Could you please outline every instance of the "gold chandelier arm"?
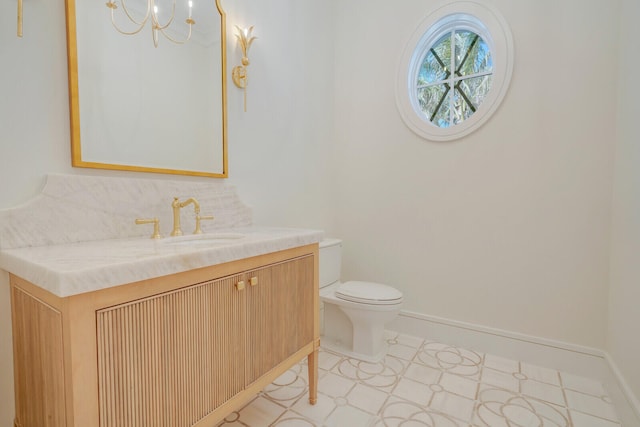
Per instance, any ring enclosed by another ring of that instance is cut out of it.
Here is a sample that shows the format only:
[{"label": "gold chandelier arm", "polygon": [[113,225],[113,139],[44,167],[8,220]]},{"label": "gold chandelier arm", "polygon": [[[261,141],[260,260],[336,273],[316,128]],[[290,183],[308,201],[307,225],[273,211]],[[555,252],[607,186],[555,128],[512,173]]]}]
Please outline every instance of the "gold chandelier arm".
[{"label": "gold chandelier arm", "polygon": [[[188,19],[186,24],[189,24],[189,32],[187,36],[184,40],[177,40],[173,38],[164,31],[164,27],[160,29],[159,30],[162,35],[166,38],[172,42],[176,44],[184,44],[189,41],[192,35],[192,25],[195,24],[195,21]],[[191,21],[191,23],[188,22],[189,21]]]},{"label": "gold chandelier arm", "polygon": [[161,31],[167,28],[174,21],[175,15],[176,4],[176,0],[173,0],[172,5],[171,13],[169,19],[166,23],[167,24],[160,25],[157,15],[154,14],[153,17],[154,23],[156,28]]},{"label": "gold chandelier arm", "polygon": [[192,18],[192,0],[188,1],[189,12],[188,17],[185,22],[189,27],[189,31],[187,37],[183,40],[179,40],[174,38],[164,31],[174,23],[176,15],[176,0],[172,0],[170,11],[166,22],[161,25],[158,19],[158,13],[155,4],[155,0],[147,0],[147,9],[143,21],[136,20],[127,6],[127,0],[119,0],[124,13],[130,22],[138,27],[131,31],[123,30],[116,22],[115,15],[115,11],[118,7],[117,0],[107,0],[106,6],[111,9],[111,22],[114,28],[120,33],[126,35],[134,35],[140,33],[150,18],[154,46],[158,47],[158,33],[161,33],[168,40],[176,44],[184,44],[191,39],[193,26],[196,22]]},{"label": "gold chandelier arm", "polygon": [[[147,8],[145,16],[141,22],[136,21],[129,11],[126,4],[126,0],[120,0],[123,10],[130,21],[134,23],[135,25],[144,26],[148,20],[149,17],[152,13],[152,0],[147,0]],[[136,33],[140,31],[139,29]]]},{"label": "gold chandelier arm", "polygon": [[169,19],[164,25],[160,25],[157,19],[157,15],[153,17],[153,25],[156,31],[154,31],[154,41],[157,47],[157,34],[158,30],[166,39],[176,44],[184,44],[189,41],[192,35],[192,27],[196,22],[190,17],[185,21],[189,26],[189,32],[187,36],[184,40],[178,40],[170,36],[165,30],[173,23],[175,18],[176,0],[173,0],[172,5],[171,14]]},{"label": "gold chandelier arm", "polygon": [[143,29],[146,22],[146,20],[135,30],[131,32],[125,31],[120,29],[116,23],[115,20],[114,15],[114,11],[112,8],[111,13],[111,21],[114,28],[120,33],[126,35],[133,35],[137,34]]},{"label": "gold chandelier arm", "polygon": [[115,17],[115,12],[117,8],[116,2],[113,0],[109,0],[106,4],[111,11],[111,18],[112,26],[120,33],[126,35],[134,35],[139,33],[145,25],[148,20],[150,13],[151,0],[148,0],[147,9],[144,19],[140,22],[136,21],[130,13],[126,5],[126,0],[121,0],[120,2],[125,14],[130,21],[134,24],[138,26],[138,28],[132,31],[126,31],[120,28],[116,22]]}]

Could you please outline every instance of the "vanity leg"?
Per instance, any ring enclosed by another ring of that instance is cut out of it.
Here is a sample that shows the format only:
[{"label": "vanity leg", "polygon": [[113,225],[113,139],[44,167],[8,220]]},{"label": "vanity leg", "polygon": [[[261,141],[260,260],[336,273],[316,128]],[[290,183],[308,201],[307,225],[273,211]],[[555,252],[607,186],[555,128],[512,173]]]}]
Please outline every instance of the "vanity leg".
[{"label": "vanity leg", "polygon": [[315,405],[317,401],[318,372],[318,347],[313,352],[308,355],[308,367],[309,389],[309,404]]}]

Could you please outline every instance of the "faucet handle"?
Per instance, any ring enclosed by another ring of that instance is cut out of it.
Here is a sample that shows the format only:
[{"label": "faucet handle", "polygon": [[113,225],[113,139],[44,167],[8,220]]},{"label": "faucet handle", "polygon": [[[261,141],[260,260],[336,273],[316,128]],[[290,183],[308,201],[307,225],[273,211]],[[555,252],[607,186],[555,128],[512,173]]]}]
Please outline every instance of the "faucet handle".
[{"label": "faucet handle", "polygon": [[158,218],[154,218],[152,219],[136,219],[135,222],[137,224],[154,224],[154,230],[153,234],[150,238],[157,239],[158,239],[162,237],[160,234],[159,229],[159,220]]},{"label": "faucet handle", "polygon": [[193,234],[202,234],[201,225],[201,221],[204,220],[213,220],[215,216],[202,216],[198,213],[197,215],[196,213],[196,225],[195,230]]}]

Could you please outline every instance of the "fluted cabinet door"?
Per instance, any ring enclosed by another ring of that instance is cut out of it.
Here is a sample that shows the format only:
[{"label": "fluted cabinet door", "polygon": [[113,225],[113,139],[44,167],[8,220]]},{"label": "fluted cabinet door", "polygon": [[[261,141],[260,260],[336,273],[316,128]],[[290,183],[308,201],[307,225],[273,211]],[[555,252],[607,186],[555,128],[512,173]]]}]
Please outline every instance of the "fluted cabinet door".
[{"label": "fluted cabinet door", "polygon": [[[247,273],[248,291],[248,315],[247,349],[249,357],[247,359],[247,383],[251,384],[284,360],[306,345],[313,342],[314,336],[314,256],[306,256],[263,268]],[[251,285],[253,279],[255,284]]]},{"label": "fluted cabinet door", "polygon": [[244,374],[245,349],[244,332],[246,328],[246,292],[238,289],[239,276],[233,276],[191,286],[156,296],[98,311],[97,315],[100,418],[100,427],[173,427],[192,426],[242,390],[246,382]]}]

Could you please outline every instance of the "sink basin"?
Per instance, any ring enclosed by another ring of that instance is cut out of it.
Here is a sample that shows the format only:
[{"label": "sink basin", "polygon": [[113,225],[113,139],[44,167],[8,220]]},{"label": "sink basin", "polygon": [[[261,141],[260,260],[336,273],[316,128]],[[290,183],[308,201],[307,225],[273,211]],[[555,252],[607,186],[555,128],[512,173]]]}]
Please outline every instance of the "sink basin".
[{"label": "sink basin", "polygon": [[233,242],[246,237],[246,235],[241,233],[211,233],[207,234],[188,235],[172,237],[162,240],[162,244],[183,246],[200,245],[204,246],[207,245],[223,244]]}]

